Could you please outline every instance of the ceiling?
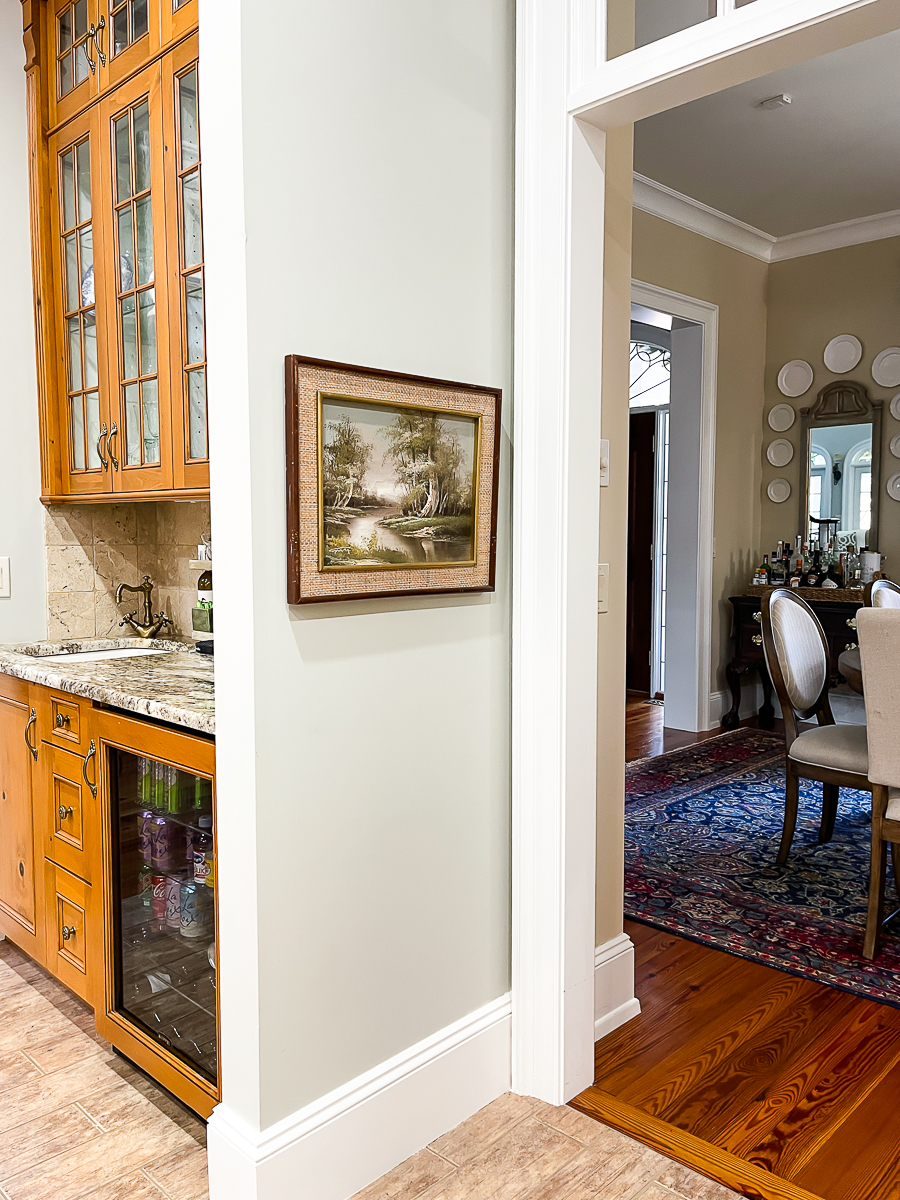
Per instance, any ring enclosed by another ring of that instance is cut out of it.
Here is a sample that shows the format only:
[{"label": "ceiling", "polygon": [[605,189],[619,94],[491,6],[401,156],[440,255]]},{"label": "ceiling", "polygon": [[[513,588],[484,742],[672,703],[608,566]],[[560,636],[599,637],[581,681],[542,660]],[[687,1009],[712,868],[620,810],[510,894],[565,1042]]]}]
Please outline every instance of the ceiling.
[{"label": "ceiling", "polygon": [[[900,30],[772,74],[641,121],[635,127],[634,171],[775,237],[900,209]],[[758,103],[782,92],[792,96],[791,106],[766,111]]]}]

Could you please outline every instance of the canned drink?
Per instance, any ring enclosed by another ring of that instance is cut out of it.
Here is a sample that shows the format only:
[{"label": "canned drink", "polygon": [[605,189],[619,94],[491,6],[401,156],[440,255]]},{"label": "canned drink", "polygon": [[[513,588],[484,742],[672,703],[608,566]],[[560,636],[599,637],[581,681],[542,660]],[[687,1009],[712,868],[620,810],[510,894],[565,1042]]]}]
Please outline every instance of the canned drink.
[{"label": "canned drink", "polygon": [[159,921],[165,921],[166,915],[166,876],[159,874],[151,875],[152,896],[151,901],[151,911],[153,918]]},{"label": "canned drink", "polygon": [[152,906],[152,885],[153,869],[150,864],[145,862],[140,866],[138,879],[139,883],[139,893],[141,900],[142,907],[147,910],[150,910]]},{"label": "canned drink", "polygon": [[172,832],[169,825],[162,816],[156,815],[151,820],[151,847],[152,861],[156,866],[164,869],[171,866],[171,836]]},{"label": "canned drink", "polygon": [[181,882],[178,878],[166,877],[165,912],[166,925],[171,928],[179,928],[181,920],[180,913],[180,900]]},{"label": "canned drink", "polygon": [[180,933],[187,938],[199,938],[207,935],[209,926],[209,913],[208,902],[204,894],[203,885],[189,881],[181,884],[180,899]]},{"label": "canned drink", "polygon": [[147,863],[153,861],[152,833],[153,829],[152,823],[154,814],[149,810],[145,810],[138,814],[138,847],[141,858]]}]

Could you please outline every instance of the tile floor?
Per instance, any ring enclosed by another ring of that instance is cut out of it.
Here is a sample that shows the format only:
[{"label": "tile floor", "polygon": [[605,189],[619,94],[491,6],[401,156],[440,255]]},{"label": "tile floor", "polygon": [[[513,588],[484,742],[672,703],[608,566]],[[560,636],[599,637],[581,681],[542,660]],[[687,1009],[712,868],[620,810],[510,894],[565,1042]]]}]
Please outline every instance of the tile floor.
[{"label": "tile floor", "polygon": [[0,943],[0,1197],[9,1200],[207,1200],[205,1124],[119,1056],[94,1032],[92,1011],[7,941]]},{"label": "tile floor", "polygon": [[[94,1032],[92,1011],[8,942],[0,942],[0,1199],[9,1200],[208,1200],[204,1123],[127,1062]],[[557,1107],[507,1093],[357,1194],[356,1200],[684,1200],[737,1200],[736,1194],[675,1163],[623,1135],[567,1107]]]},{"label": "tile floor", "polygon": [[738,1200],[735,1193],[660,1155],[629,1138],[569,1108],[557,1108],[536,1100],[507,1093],[357,1194],[354,1200],[594,1200]]}]

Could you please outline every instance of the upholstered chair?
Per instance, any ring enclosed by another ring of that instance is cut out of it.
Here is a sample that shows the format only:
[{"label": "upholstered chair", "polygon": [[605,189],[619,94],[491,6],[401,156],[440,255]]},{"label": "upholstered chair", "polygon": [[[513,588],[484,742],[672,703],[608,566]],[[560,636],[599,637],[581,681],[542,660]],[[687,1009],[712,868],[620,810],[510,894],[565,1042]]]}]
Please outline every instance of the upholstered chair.
[{"label": "upholstered chair", "polygon": [[880,579],[867,585],[865,591],[864,602],[867,607],[900,609],[900,586],[888,580]]},{"label": "upholstered chair", "polygon": [[867,719],[868,773],[873,793],[871,838],[872,843],[868,916],[863,955],[870,959],[876,955],[884,904],[887,845],[892,844],[895,873],[898,865],[897,845],[900,841],[900,608],[875,607],[858,611],[857,622]]},{"label": "upholstered chair", "polygon": [[[782,865],[788,857],[796,825],[799,801],[799,781],[802,777],[823,783],[823,805],[819,842],[828,842],[833,834],[841,786],[871,791],[867,775],[868,759],[865,726],[835,724],[828,697],[830,667],[825,633],[815,614],[806,602],[789,589],[777,588],[765,597],[762,607],[762,635],[766,664],[782,708],[786,745],[786,781],[784,826],[777,862]],[[800,730],[798,722],[816,718],[817,727]]]}]

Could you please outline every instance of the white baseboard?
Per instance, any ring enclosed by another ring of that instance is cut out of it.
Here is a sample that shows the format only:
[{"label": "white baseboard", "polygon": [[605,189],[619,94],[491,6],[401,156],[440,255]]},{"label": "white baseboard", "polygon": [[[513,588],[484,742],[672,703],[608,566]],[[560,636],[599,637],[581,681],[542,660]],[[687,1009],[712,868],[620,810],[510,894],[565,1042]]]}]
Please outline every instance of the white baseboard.
[{"label": "white baseboard", "polygon": [[[763,701],[762,687],[755,679],[753,682],[745,683],[741,691],[741,702],[739,712],[739,719],[743,720],[757,714]],[[730,690],[724,690],[710,694],[709,710],[711,723],[709,728],[718,728],[721,722],[721,717],[730,710],[733,702]],[[773,695],[773,704],[775,699]]]},{"label": "white baseboard", "polygon": [[210,1200],[344,1200],[511,1088],[511,1004],[509,995],[499,998],[261,1132],[256,1132],[224,1102],[213,1111],[208,1128]]},{"label": "white baseboard", "polygon": [[629,936],[623,933],[596,948],[594,978],[595,1000],[594,1041],[599,1040],[641,1012],[640,1002],[634,995],[634,946]]}]

